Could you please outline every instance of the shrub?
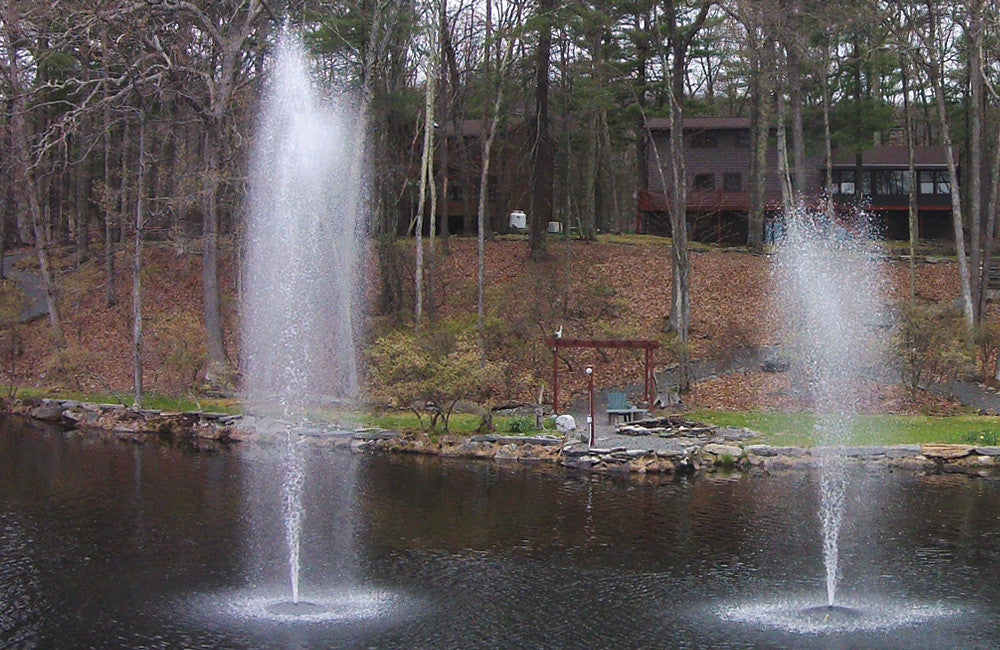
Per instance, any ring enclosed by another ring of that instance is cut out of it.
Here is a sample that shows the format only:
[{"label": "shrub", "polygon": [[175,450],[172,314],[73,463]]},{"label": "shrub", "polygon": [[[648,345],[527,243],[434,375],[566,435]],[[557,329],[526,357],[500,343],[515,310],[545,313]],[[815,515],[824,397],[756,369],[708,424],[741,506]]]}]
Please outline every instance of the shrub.
[{"label": "shrub", "polygon": [[149,325],[149,338],[153,342],[151,346],[160,357],[160,363],[167,376],[165,381],[170,390],[180,393],[188,390],[196,386],[205,366],[206,358],[205,346],[197,315],[182,313],[172,313],[159,318]]},{"label": "shrub", "polygon": [[27,303],[27,298],[22,290],[9,280],[1,280],[0,285],[0,365],[7,385],[8,397],[15,397],[24,371],[20,363],[24,356],[24,344],[22,334],[22,327],[18,323],[20,315]]},{"label": "shrub", "polygon": [[515,416],[508,419],[507,424],[508,432],[520,434],[527,433],[535,429],[533,417],[525,416]]},{"label": "shrub", "polygon": [[1000,348],[1000,323],[991,322],[981,324],[976,330],[974,339],[979,351],[979,362],[978,366],[980,381],[988,381],[993,378],[995,368],[991,366],[991,360],[996,360],[998,351]]},{"label": "shrub", "polygon": [[490,401],[491,396],[497,389],[496,383],[501,376],[502,367],[494,362],[483,362],[477,345],[475,328],[458,322],[446,321],[424,327],[422,331],[396,330],[378,338],[369,350],[371,374],[375,392],[390,402],[412,409],[422,424],[424,415],[428,415],[430,429],[436,428],[439,419],[448,432],[449,419],[456,403],[461,399],[469,399],[481,404]]},{"label": "shrub", "polygon": [[997,445],[997,436],[996,432],[983,430],[977,431],[967,431],[962,434],[962,441],[967,444],[981,446],[993,446]]},{"label": "shrub", "polygon": [[11,326],[0,330],[0,363],[7,388],[7,398],[15,398],[26,370],[21,363],[25,355],[22,333],[19,326]]},{"label": "shrub", "polygon": [[731,469],[735,468],[736,464],[736,459],[732,455],[728,454],[722,454],[718,456],[716,462],[717,466],[723,469]]},{"label": "shrub", "polygon": [[961,315],[957,310],[919,303],[908,303],[901,308],[899,327],[893,344],[898,356],[902,381],[914,398],[921,382],[933,378],[954,379],[960,374],[971,369],[973,356],[970,338]]}]

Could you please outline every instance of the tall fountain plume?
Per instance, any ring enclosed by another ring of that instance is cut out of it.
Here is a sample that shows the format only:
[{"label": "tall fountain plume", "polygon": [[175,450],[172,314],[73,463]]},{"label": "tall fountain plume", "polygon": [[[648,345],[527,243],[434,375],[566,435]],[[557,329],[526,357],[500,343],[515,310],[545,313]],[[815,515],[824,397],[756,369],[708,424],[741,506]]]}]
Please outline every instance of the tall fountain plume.
[{"label": "tall fountain plume", "polygon": [[248,411],[272,423],[285,439],[285,471],[282,498],[293,604],[299,600],[299,542],[304,514],[301,495],[304,476],[302,437],[297,431],[311,410],[353,399],[358,386],[351,307],[355,297],[362,135],[359,113],[345,99],[323,97],[311,80],[307,56],[300,39],[286,30],[281,37],[266,88],[251,165],[242,302],[242,345],[245,395]]},{"label": "tall fountain plume", "polygon": [[788,330],[788,354],[798,375],[793,381],[805,388],[815,416],[815,428],[819,443],[829,448],[820,463],[821,520],[828,606],[835,606],[840,569],[839,537],[845,509],[845,495],[848,487],[844,457],[841,453],[866,394],[864,380],[882,364],[886,317],[883,261],[865,214],[853,215],[846,224],[819,212],[798,208],[786,217],[785,234],[776,251],[775,279],[783,321]]}]

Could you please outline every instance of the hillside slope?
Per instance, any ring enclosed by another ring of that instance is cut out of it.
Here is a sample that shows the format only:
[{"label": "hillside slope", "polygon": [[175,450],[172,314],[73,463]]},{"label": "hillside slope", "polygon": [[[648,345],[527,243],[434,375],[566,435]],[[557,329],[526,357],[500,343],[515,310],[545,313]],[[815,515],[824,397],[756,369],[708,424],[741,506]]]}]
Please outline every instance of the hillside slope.
[{"label": "hillside slope", "polygon": [[[661,366],[674,361],[664,329],[669,313],[670,280],[669,247],[660,240],[640,244],[551,241],[549,262],[529,263],[525,241],[503,240],[486,244],[487,310],[491,316],[494,357],[508,362],[509,398],[534,401],[542,389],[548,399],[552,356],[541,340],[562,327],[563,337],[656,338],[668,343],[655,360]],[[22,385],[81,390],[127,392],[130,386],[131,278],[126,271],[118,275],[115,289],[118,305],[108,309],[103,303],[103,273],[99,260],[75,270],[65,270],[61,276],[62,302],[69,347],[53,352],[45,319],[23,327],[24,354],[18,364],[16,381]],[[693,251],[691,349],[693,357],[724,358],[736,348],[776,344],[784,337],[772,303],[775,293],[768,258],[739,252],[710,249]],[[200,258],[195,252],[163,244],[148,246],[144,270],[146,344],[143,355],[147,386],[152,391],[174,395],[196,393],[204,359],[201,311]],[[433,298],[436,317],[471,323],[476,301],[475,241],[453,237],[448,255],[439,255]],[[691,398],[700,405],[748,408],[753,406],[795,408],[787,375],[742,374],[703,382]],[[580,393],[584,386],[583,367],[592,363],[599,387],[641,382],[641,356],[636,351],[568,351],[561,359],[565,391]],[[942,303],[957,295],[957,278],[953,263],[918,264],[918,294],[925,299]],[[238,317],[234,255],[223,255],[224,308],[230,359],[238,365]],[[906,294],[908,278],[906,262],[887,262],[893,301]],[[888,386],[873,390],[883,408],[908,410],[897,389]],[[412,304],[412,281],[400,283]],[[117,260],[119,269],[128,269],[124,251]],[[372,337],[386,320],[377,318]],[[412,242],[407,249],[412,269]],[[374,285],[374,273],[364,274]]]}]

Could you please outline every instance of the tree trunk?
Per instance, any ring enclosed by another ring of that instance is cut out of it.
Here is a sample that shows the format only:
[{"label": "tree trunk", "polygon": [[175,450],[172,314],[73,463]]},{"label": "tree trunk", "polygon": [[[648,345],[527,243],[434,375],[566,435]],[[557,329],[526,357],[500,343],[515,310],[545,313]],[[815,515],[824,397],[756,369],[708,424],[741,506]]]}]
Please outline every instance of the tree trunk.
[{"label": "tree trunk", "polygon": [[[996,224],[998,213],[1000,209],[1000,130],[998,130],[991,170],[991,191],[987,211],[987,218],[985,246],[983,264],[987,269],[982,278],[983,285],[980,294],[981,301],[985,302],[986,291],[989,275],[990,258],[996,243]],[[995,374],[995,379],[1000,382],[1000,350],[998,350]]]},{"label": "tree trunk", "polygon": [[956,186],[958,176],[949,121],[938,67],[935,62],[932,66],[932,75],[939,122],[942,132],[942,142],[946,149],[950,183],[953,224],[960,283],[962,305],[967,327],[971,330],[974,325],[975,321],[970,282],[970,272],[966,254],[965,237],[960,196]]},{"label": "tree trunk", "polygon": [[73,211],[75,219],[76,265],[78,269],[89,257],[88,224],[89,209],[88,204],[88,188],[90,184],[90,171],[88,163],[88,156],[82,155],[75,167],[75,172],[72,176],[72,182],[74,201]]},{"label": "tree trunk", "polygon": [[748,245],[751,249],[759,252],[763,250],[763,236],[765,217],[767,153],[769,137],[771,82],[770,67],[763,53],[764,49],[763,43],[751,36],[751,42],[756,72],[753,76],[753,104],[751,130],[753,153],[750,169],[750,206],[748,218]]},{"label": "tree trunk", "polygon": [[607,180],[607,185],[610,189],[611,199],[610,211],[613,216],[613,221],[605,226],[610,225],[615,231],[620,232],[624,230],[624,226],[619,197],[619,188],[617,181],[616,169],[611,162],[611,154],[612,148],[610,130],[606,109],[602,109],[600,116],[602,138],[601,142],[605,155],[601,157],[603,174]]},{"label": "tree trunk", "polygon": [[[415,218],[415,242],[416,246],[415,257],[416,261],[414,281],[415,291],[414,319],[415,325],[418,329],[422,326],[424,309],[424,255],[423,238],[424,212],[427,198],[428,184],[433,185],[432,173],[433,167],[432,163],[434,142],[433,138],[435,78],[437,73],[435,65],[432,60],[428,62],[428,71],[425,89],[425,100],[424,133],[421,160],[421,170],[418,203]],[[433,186],[429,189],[433,193]]]},{"label": "tree trunk", "polygon": [[918,180],[915,168],[915,144],[913,118],[909,84],[909,68],[904,61],[901,72],[904,107],[904,124],[908,155],[908,171],[910,178],[910,185],[908,193],[908,220],[909,242],[909,294],[911,302],[916,296],[916,250],[918,238],[918,211],[917,196]]},{"label": "tree trunk", "polygon": [[134,235],[133,279],[132,314],[133,318],[132,333],[133,404],[133,408],[141,409],[143,405],[142,329],[142,291],[141,280],[143,245],[143,235],[145,223],[145,185],[148,163],[146,155],[147,121],[144,112],[141,113],[139,126],[138,165],[136,183],[136,201]]},{"label": "tree trunk", "polygon": [[[439,99],[440,103],[439,118],[443,127],[442,132],[446,134],[446,126],[451,122],[454,111],[454,98],[459,91],[459,87],[449,82],[447,54],[450,39],[447,15],[447,0],[439,0],[439,37],[440,49],[439,54],[440,84]],[[441,182],[440,187],[440,215],[438,223],[443,254],[448,255],[449,249],[450,228],[449,217],[450,209],[449,194],[450,172],[450,140],[445,134],[439,145],[441,154],[440,165]],[[458,137],[461,142],[460,131]]]},{"label": "tree trunk", "polygon": [[594,241],[596,237],[596,219],[597,205],[596,201],[597,185],[598,153],[598,133],[597,112],[592,112],[589,119],[587,138],[586,173],[584,185],[583,220],[582,236],[585,241]]},{"label": "tree trunk", "polygon": [[857,210],[860,211],[865,202],[864,185],[864,176],[863,155],[862,151],[859,147],[855,152],[854,170],[855,184],[855,192],[854,199]]},{"label": "tree trunk", "polygon": [[[979,295],[980,303],[979,310],[981,314],[985,314],[988,283],[990,275],[989,269],[996,242],[996,225],[998,213],[1000,209],[1000,131],[998,129],[995,141],[990,175],[991,181],[990,192],[987,211],[986,233],[984,239],[982,266],[984,270],[980,277],[980,288]],[[998,364],[997,373],[1000,380],[1000,364]]]},{"label": "tree trunk", "polygon": [[783,211],[786,218],[791,217],[793,209],[793,190],[791,184],[791,178],[789,174],[789,162],[787,142],[787,135],[785,121],[785,107],[784,92],[780,89],[777,94],[777,152],[778,156],[777,165],[781,191]]},{"label": "tree trunk", "polygon": [[[636,99],[638,110],[635,123],[636,135],[636,163],[635,172],[636,176],[635,193],[636,209],[638,218],[638,205],[641,195],[649,190],[649,141],[650,135],[646,125],[647,73],[648,61],[650,56],[648,39],[643,36],[636,42],[637,70],[636,84],[638,89]],[[637,26],[642,25],[641,33],[646,34],[649,30],[649,24],[648,13],[640,17],[636,17]]]},{"label": "tree trunk", "polygon": [[221,171],[220,167],[219,134],[211,132],[219,127],[215,125],[209,125],[204,144],[206,165],[203,186],[204,199],[202,229],[202,260],[203,314],[207,340],[208,364],[206,379],[211,384],[218,383],[228,387],[231,381],[224,345],[221,300],[218,271],[218,197]]},{"label": "tree trunk", "polygon": [[[981,19],[982,2],[976,1],[970,3],[971,27],[968,37],[970,76],[970,95],[967,102],[970,106],[969,143],[969,168],[964,175],[969,181],[967,185],[969,192],[970,267],[975,281],[971,283],[973,311],[973,322],[977,325],[981,322],[982,316],[980,295],[981,278],[988,274],[988,270],[981,265],[982,241],[982,183],[983,161],[982,153],[984,106],[984,87],[981,44],[983,26]],[[956,182],[952,182],[952,189],[954,192]]]},{"label": "tree trunk", "polygon": [[792,131],[792,161],[791,172],[793,196],[793,200],[800,200],[806,191],[806,176],[805,143],[803,116],[802,82],[799,57],[797,52],[793,46],[788,51],[789,106],[791,111]]},{"label": "tree trunk", "polygon": [[672,296],[670,322],[678,338],[679,350],[679,370],[678,389],[683,393],[688,391],[690,387],[688,336],[690,317],[690,297],[687,224],[686,215],[686,175],[684,151],[684,138],[682,102],[684,65],[682,56],[678,58],[675,49],[675,64],[672,71],[670,106],[671,124],[670,156],[673,187],[670,216],[671,228]]},{"label": "tree trunk", "polygon": [[549,113],[548,108],[549,72],[552,36],[552,14],[555,10],[556,0],[539,0],[538,10],[540,15],[539,39],[535,59],[535,92],[534,135],[532,165],[532,209],[529,218],[530,233],[529,238],[529,252],[532,259],[537,261],[547,256],[544,234],[547,223],[552,220],[553,208],[553,182],[554,148],[549,131]]},{"label": "tree trunk", "polygon": [[861,57],[859,40],[856,36],[853,42],[853,51],[852,56],[854,60],[853,70],[855,119],[854,124],[855,131],[857,136],[854,143],[855,151],[855,203],[857,212],[860,212],[864,203],[863,158],[860,131],[863,125],[862,112],[862,98],[863,94],[861,76]]},{"label": "tree trunk", "polygon": [[25,117],[27,104],[24,94],[22,75],[15,50],[17,22],[17,15],[12,16],[4,12],[0,19],[3,23],[7,44],[7,59],[4,63],[4,70],[8,83],[9,120],[14,169],[14,173],[21,190],[23,204],[27,205],[43,287],[45,291],[54,348],[60,349],[66,346],[59,305],[57,288],[54,280],[47,248],[46,226],[43,222],[44,215],[39,195],[39,186],[31,162],[31,154]]},{"label": "tree trunk", "polygon": [[480,365],[485,367],[486,357],[485,314],[485,236],[488,183],[492,149],[501,115],[505,75],[512,52],[512,42],[509,41],[498,62],[496,92],[493,103],[489,133],[483,144],[477,211],[477,330],[480,355]]},{"label": "tree trunk", "polygon": [[830,50],[828,42],[824,47],[824,65],[822,75],[822,101],[824,142],[826,211],[831,223],[834,217],[834,197],[832,151],[832,145],[830,115],[830,91],[829,86],[830,64]]},{"label": "tree trunk", "polygon": [[[105,195],[103,203],[104,223],[104,259],[105,282],[104,299],[106,307],[110,309],[116,305],[115,289],[115,278],[113,228],[114,212],[112,199],[111,146],[111,135],[110,110],[106,102],[103,111],[103,177]],[[107,92],[105,87],[105,103],[107,100]]]}]

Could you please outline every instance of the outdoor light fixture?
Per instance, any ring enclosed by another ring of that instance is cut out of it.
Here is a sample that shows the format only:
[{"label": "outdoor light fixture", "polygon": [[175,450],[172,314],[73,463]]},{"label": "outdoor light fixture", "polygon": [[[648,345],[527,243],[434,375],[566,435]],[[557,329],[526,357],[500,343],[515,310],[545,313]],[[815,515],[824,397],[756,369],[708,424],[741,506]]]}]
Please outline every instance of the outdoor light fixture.
[{"label": "outdoor light fixture", "polygon": [[589,389],[589,414],[587,418],[590,430],[589,447],[593,447],[595,440],[594,404],[594,392],[593,367],[588,365],[585,370],[588,377]]}]

